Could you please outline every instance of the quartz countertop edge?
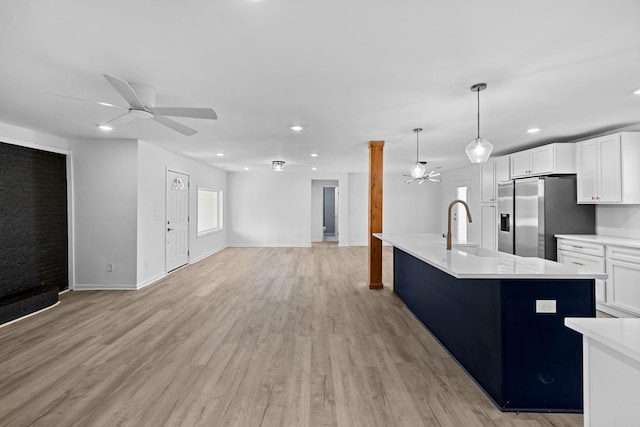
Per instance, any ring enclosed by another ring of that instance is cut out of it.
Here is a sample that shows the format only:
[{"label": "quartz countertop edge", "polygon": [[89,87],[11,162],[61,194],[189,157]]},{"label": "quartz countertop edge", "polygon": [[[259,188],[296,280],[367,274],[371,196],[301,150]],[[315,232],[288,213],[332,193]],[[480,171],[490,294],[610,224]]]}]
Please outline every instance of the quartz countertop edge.
[{"label": "quartz countertop edge", "polygon": [[609,347],[618,352],[623,354],[636,361],[640,362],[640,319],[630,318],[565,318],[564,322],[567,327],[578,332],[591,339]]},{"label": "quartz countertop edge", "polygon": [[584,271],[576,267],[538,258],[522,257],[478,247],[477,243],[459,242],[453,241],[453,250],[446,250],[446,242],[440,235],[433,233],[373,233],[373,236],[458,279],[554,279],[559,280],[582,279],[607,279],[607,274]]},{"label": "quartz countertop edge", "polygon": [[640,239],[635,239],[622,237],[602,235],[573,235],[557,234],[554,236],[558,239],[569,239],[589,243],[593,243],[610,245],[627,247],[640,248]]}]

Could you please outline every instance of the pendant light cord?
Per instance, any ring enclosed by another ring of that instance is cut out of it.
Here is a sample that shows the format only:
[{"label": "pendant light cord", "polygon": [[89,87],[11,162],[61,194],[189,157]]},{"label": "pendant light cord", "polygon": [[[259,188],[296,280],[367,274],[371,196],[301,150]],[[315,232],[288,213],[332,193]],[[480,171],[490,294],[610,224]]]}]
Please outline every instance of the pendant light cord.
[{"label": "pendant light cord", "polygon": [[477,138],[480,139],[480,105],[479,96],[480,88],[478,88],[477,91]]},{"label": "pendant light cord", "polygon": [[416,163],[419,163],[419,130],[416,130]]}]

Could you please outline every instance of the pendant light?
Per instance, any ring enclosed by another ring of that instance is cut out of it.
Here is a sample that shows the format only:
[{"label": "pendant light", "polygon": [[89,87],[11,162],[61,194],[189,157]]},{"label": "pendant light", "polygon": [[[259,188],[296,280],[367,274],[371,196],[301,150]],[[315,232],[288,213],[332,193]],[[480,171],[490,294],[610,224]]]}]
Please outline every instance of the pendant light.
[{"label": "pendant light", "polygon": [[487,88],[486,83],[478,83],[471,86],[470,90],[477,93],[477,137],[467,145],[465,151],[467,155],[472,163],[484,163],[488,160],[494,146],[488,141],[480,137],[480,98],[479,93]]},{"label": "pendant light", "polygon": [[435,178],[442,175],[434,170],[430,171],[432,172],[427,173],[426,162],[419,162],[419,133],[424,129],[420,128],[416,128],[412,130],[416,135],[416,161],[409,169],[410,175],[403,175],[411,178],[406,181],[407,184],[416,181],[420,184],[427,180],[434,182],[440,182],[440,180]]},{"label": "pendant light", "polygon": [[421,128],[416,128],[412,130],[416,135],[416,161],[409,169],[411,177],[414,179],[418,179],[424,175],[426,171],[426,166],[419,162],[419,132],[424,130]]},{"label": "pendant light", "polygon": [[276,160],[272,161],[272,169],[275,171],[283,171],[284,169],[285,161],[279,160]]}]

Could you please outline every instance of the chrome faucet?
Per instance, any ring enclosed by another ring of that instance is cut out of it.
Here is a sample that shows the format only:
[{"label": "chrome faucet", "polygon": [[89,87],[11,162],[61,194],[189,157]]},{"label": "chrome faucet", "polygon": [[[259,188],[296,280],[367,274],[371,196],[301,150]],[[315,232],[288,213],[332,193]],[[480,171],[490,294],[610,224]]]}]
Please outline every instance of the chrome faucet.
[{"label": "chrome faucet", "polygon": [[452,243],[451,220],[451,214],[453,206],[457,203],[461,203],[465,207],[467,215],[468,221],[470,223],[472,223],[472,219],[469,207],[465,201],[459,199],[455,199],[457,200],[452,201],[448,208],[448,225],[446,239],[447,237],[447,244],[446,249],[451,251],[452,247]]}]

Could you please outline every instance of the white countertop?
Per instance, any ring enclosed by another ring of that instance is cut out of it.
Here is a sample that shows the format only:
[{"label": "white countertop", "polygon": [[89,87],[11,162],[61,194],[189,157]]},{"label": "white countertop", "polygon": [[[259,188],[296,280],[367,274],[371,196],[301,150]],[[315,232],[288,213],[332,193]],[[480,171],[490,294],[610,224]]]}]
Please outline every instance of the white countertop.
[{"label": "white countertop", "polygon": [[464,247],[456,246],[451,250],[446,250],[446,241],[440,235],[411,233],[404,234],[384,233],[374,233],[374,236],[449,274],[454,277],[461,279],[479,278],[486,279],[606,279],[607,275],[603,273],[588,272],[571,266],[543,259],[518,256],[476,247],[478,245]]},{"label": "white countertop", "polygon": [[599,235],[570,235],[558,234],[554,237],[574,240],[583,242],[609,245],[613,245],[636,248],[640,248],[640,240],[636,239],[626,238],[613,236]]},{"label": "white countertop", "polygon": [[636,361],[640,361],[640,319],[624,318],[565,318],[565,325],[591,339],[599,342],[631,358]]}]

